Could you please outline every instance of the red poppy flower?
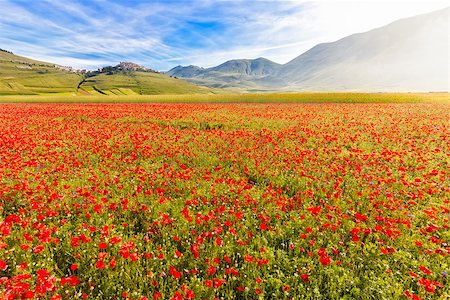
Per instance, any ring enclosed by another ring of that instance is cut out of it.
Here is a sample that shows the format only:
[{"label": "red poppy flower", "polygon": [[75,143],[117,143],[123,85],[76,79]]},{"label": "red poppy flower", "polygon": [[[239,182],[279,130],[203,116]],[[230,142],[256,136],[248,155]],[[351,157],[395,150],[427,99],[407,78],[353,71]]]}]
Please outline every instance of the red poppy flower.
[{"label": "red poppy flower", "polygon": [[37,245],[39,246],[35,246],[33,249],[33,252],[37,254],[38,253],[42,252],[44,250],[44,246],[42,245]]},{"label": "red poppy flower", "polygon": [[205,286],[209,288],[211,288],[213,284],[214,283],[210,280],[206,280],[205,282]]},{"label": "red poppy flower", "polygon": [[105,264],[103,260],[98,260],[100,261],[97,261],[95,265],[97,269],[103,269],[105,268]]},{"label": "red poppy flower", "polygon": [[5,261],[1,260],[0,261],[0,270],[5,271],[7,268],[8,267]]},{"label": "red poppy flower", "polygon": [[179,279],[181,276],[181,272],[177,271],[174,266],[171,266],[169,272],[174,278]]}]

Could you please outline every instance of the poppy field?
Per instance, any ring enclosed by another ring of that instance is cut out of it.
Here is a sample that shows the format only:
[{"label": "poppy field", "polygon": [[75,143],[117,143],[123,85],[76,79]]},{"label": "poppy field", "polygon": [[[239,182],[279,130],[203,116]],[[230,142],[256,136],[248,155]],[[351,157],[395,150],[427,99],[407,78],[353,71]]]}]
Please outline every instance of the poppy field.
[{"label": "poppy field", "polygon": [[307,103],[149,104],[57,104],[0,104],[0,299],[411,299],[448,299],[450,292],[450,175],[450,140],[449,105],[445,103]]}]

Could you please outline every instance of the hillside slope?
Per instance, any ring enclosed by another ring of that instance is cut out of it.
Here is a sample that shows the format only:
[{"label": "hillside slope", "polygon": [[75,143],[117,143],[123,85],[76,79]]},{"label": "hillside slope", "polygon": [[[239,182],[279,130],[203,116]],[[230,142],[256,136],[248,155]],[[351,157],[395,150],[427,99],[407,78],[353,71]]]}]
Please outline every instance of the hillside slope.
[{"label": "hillside slope", "polygon": [[129,62],[123,62],[114,67],[110,66],[102,68],[102,70],[83,74],[72,72],[54,64],[34,60],[16,55],[4,50],[0,50],[0,95],[59,95],[63,94],[80,95],[135,95],[140,94],[144,95],[167,94],[202,94],[216,92],[207,87],[197,85],[165,75]]},{"label": "hillside slope", "polygon": [[431,13],[400,20],[383,27],[366,32],[352,35],[332,43],[319,44],[281,67],[273,76],[278,79],[282,79],[289,88],[311,90],[355,90],[378,91],[441,91],[448,90],[449,78],[449,8]]},{"label": "hillside slope", "polygon": [[16,94],[29,95],[43,94],[64,93],[76,93],[77,86],[83,77],[75,73],[69,72],[57,67],[53,64],[38,61],[16,55],[6,51],[0,50],[0,95],[12,95]]},{"label": "hillside slope", "polygon": [[139,94],[144,95],[167,94],[203,94],[213,92],[210,88],[195,85],[180,79],[172,78],[166,75],[152,72],[147,72],[134,71],[130,72],[119,72],[109,75],[105,73],[88,78],[79,86],[79,94],[93,94],[116,95],[128,95]]}]

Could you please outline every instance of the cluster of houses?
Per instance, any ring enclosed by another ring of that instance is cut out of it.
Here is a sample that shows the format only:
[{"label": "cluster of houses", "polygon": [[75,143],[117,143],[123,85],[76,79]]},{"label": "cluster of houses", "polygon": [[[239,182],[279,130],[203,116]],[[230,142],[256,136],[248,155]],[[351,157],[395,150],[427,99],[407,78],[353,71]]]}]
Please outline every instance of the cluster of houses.
[{"label": "cluster of houses", "polygon": [[66,66],[54,65],[55,68],[68,72],[70,72],[80,74],[84,74],[88,73],[88,71],[84,69],[82,70],[72,68],[74,67]]},{"label": "cluster of houses", "polygon": [[[112,74],[118,71],[134,71],[149,72],[158,73],[160,72],[137,64],[132,62],[121,62],[115,66],[109,66],[100,68],[96,71],[89,71],[84,69],[80,70],[81,69],[76,69],[70,66],[53,65],[54,68],[64,71],[74,73],[90,76],[93,76],[97,74],[104,73]],[[12,60],[12,62],[19,63],[15,67],[19,69],[32,69],[33,65],[42,66],[52,66],[45,64],[35,64],[16,60]],[[8,53],[13,54],[13,52],[6,50],[0,48],[0,51]]]},{"label": "cluster of houses", "polygon": [[87,76],[94,76],[101,73],[112,74],[116,73],[120,71],[130,72],[131,71],[135,71],[148,72],[159,73],[159,71],[144,67],[134,63],[130,62],[120,62],[118,65],[114,66],[108,66],[101,68],[96,71],[90,71],[86,72]]},{"label": "cluster of houses", "polygon": [[153,72],[157,73],[159,72],[152,69],[144,67],[132,62],[120,62],[115,68],[119,70],[130,71],[138,71]]},{"label": "cluster of houses", "polygon": [[32,66],[30,65],[16,65],[15,67],[18,69],[32,69]]},{"label": "cluster of houses", "polygon": [[159,73],[158,71],[148,68],[144,67],[132,62],[120,62],[118,65],[114,66],[108,66],[101,68],[100,68],[96,71],[91,71],[75,69],[69,66],[66,66],[54,65],[54,67],[65,71],[70,72],[81,74],[89,74],[93,73],[97,74],[102,73],[114,73],[118,71],[137,71],[150,72]]}]

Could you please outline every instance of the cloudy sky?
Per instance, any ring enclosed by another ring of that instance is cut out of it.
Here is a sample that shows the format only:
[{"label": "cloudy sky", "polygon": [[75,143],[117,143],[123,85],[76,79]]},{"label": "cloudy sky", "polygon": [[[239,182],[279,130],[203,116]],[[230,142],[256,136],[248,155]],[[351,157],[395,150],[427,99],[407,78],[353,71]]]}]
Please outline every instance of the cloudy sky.
[{"label": "cloudy sky", "polygon": [[56,0],[52,1],[38,0],[0,0],[0,47],[32,58],[80,68],[95,69],[101,66],[115,64],[121,61],[131,61],[159,70],[167,70],[177,65],[193,64],[205,67],[216,65],[230,59],[265,57],[282,64],[294,58],[318,43],[334,41],[350,34],[365,31],[385,25],[398,19],[447,7],[447,2],[438,0],[418,1],[316,1],[260,0],[156,0],[150,1],[126,0]]}]

